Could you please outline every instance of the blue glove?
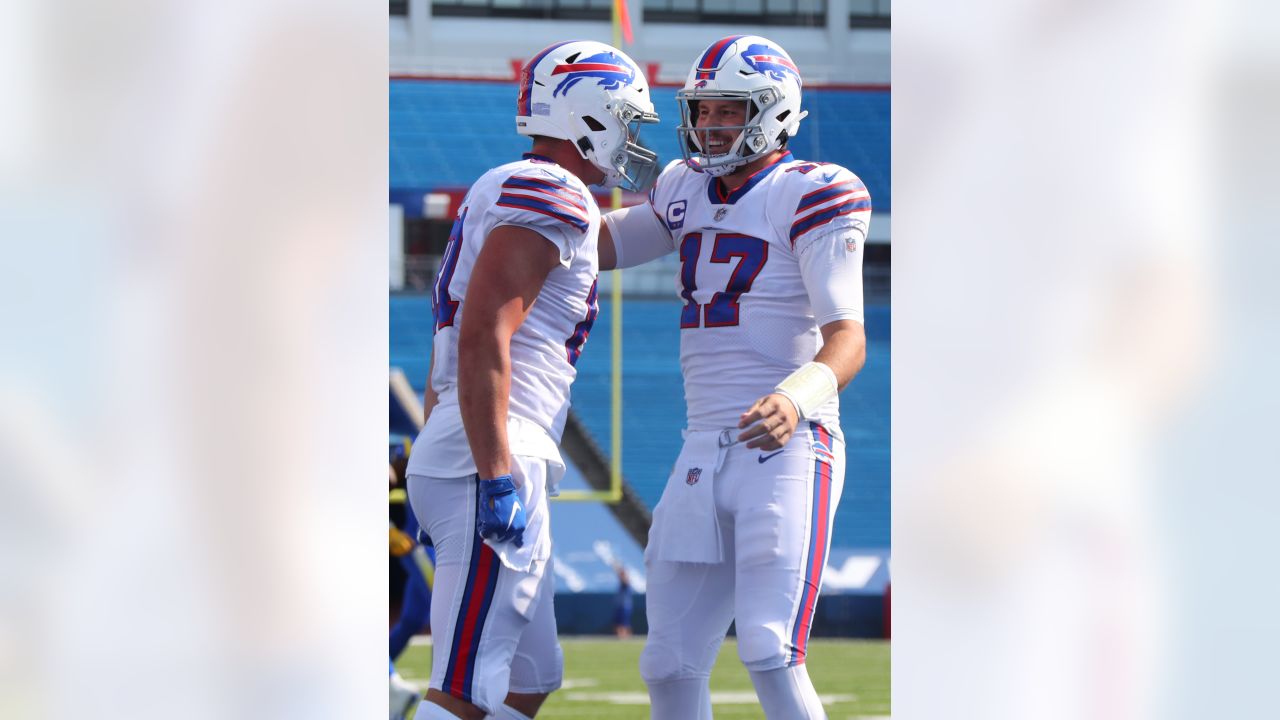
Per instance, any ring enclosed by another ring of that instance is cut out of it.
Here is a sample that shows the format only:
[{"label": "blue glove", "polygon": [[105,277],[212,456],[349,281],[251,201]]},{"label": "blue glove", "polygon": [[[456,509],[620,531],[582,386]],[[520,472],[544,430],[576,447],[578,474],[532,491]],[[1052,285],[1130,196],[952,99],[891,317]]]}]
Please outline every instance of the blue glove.
[{"label": "blue glove", "polygon": [[523,546],[523,535],[526,525],[525,511],[514,486],[512,476],[508,474],[489,480],[479,480],[479,511],[477,521],[477,530],[483,538],[496,542],[514,542],[517,548]]}]

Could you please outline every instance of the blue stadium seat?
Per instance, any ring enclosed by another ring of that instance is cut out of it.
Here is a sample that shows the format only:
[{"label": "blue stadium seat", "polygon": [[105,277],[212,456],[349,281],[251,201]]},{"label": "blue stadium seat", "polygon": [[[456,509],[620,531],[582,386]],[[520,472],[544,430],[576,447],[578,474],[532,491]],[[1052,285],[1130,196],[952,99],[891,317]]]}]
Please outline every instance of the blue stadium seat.
[{"label": "blue stadium seat", "polygon": [[[515,84],[454,81],[395,80],[390,82],[390,185],[393,190],[425,191],[444,188],[466,188],[488,169],[518,158],[529,146],[529,141],[514,132]],[[867,184],[877,210],[890,210],[890,92],[886,90],[862,90],[807,88],[803,104],[810,114],[790,146],[797,158],[836,162],[856,172]],[[654,102],[663,120],[658,126],[646,128],[642,137],[665,161],[680,157],[675,130],[679,119],[674,88],[653,88]]]}]

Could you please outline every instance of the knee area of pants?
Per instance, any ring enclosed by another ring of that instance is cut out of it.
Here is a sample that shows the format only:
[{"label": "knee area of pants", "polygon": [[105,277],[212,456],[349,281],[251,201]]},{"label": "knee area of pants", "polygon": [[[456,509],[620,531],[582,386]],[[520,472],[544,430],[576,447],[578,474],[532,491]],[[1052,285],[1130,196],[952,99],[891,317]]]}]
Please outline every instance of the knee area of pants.
[{"label": "knee area of pants", "polygon": [[509,691],[530,694],[550,693],[562,685],[564,664],[562,651],[558,646],[552,656],[539,660],[525,654],[517,653],[512,657],[509,686]]},{"label": "knee area of pants", "polygon": [[767,670],[785,666],[786,662],[785,645],[779,636],[767,628],[758,627],[749,629],[739,628],[737,636],[739,657],[744,666],[751,670]]},{"label": "knee area of pants", "polygon": [[677,653],[669,648],[647,644],[642,652],[640,660],[640,670],[642,677],[646,683],[664,682],[683,678],[681,659]]}]

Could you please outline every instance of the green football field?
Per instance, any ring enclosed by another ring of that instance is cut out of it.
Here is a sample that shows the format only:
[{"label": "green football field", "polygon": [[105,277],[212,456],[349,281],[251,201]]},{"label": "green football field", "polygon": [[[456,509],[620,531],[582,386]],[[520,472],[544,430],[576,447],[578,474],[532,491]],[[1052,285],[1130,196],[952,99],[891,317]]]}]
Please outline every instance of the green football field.
[{"label": "green football field", "polygon": [[[638,665],[643,638],[621,641],[611,638],[561,638],[565,659],[565,679],[563,688],[552,695],[537,717],[541,720],[564,718],[611,720],[649,720],[646,688],[639,676]],[[810,641],[808,659],[809,673],[825,705],[830,720],[886,718],[890,715],[890,647],[887,641],[816,639]],[[729,637],[722,648],[710,682],[716,720],[765,719],[757,704],[748,674],[737,659],[736,642]],[[396,661],[397,669],[405,678],[425,689],[431,668],[431,646],[415,643]]]}]

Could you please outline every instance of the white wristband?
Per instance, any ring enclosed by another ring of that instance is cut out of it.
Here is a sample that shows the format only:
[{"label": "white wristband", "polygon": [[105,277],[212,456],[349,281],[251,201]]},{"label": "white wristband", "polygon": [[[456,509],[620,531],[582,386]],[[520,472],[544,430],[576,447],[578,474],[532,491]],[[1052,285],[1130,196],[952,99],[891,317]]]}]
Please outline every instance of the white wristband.
[{"label": "white wristband", "polygon": [[833,370],[824,363],[809,362],[800,367],[775,387],[775,391],[787,397],[796,407],[801,419],[808,419],[821,407],[838,394],[837,379]]}]

